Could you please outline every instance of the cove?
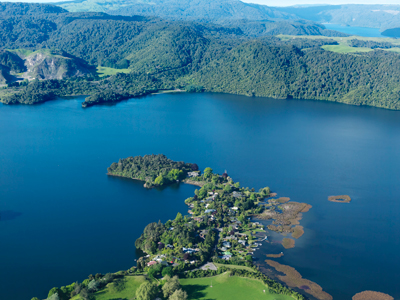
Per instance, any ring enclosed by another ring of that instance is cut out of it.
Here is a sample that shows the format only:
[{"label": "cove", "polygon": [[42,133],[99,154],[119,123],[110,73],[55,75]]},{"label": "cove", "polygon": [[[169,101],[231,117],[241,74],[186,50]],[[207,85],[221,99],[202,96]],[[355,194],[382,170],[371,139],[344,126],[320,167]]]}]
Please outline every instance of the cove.
[{"label": "cove", "polygon": [[[89,274],[113,272],[133,266],[136,256],[134,242],[149,222],[174,218],[178,211],[186,213],[185,197],[193,196],[194,186],[178,185],[159,190],[144,190],[142,182],[106,176],[106,169],[113,162],[128,156],[163,153],[174,160],[196,163],[203,169],[209,166],[221,174],[226,169],[231,177],[245,186],[260,188],[267,185],[280,196],[288,196],[294,201],[310,203],[313,208],[304,215],[301,223],[305,231],[293,249],[283,249],[285,256],[273,260],[294,267],[305,278],[317,283],[336,299],[350,299],[354,294],[366,290],[380,291],[399,299],[400,293],[396,278],[400,265],[397,255],[400,239],[397,229],[400,225],[398,196],[400,191],[398,180],[400,173],[400,112],[367,107],[358,107],[335,103],[299,100],[279,100],[220,94],[163,94],[121,102],[112,106],[99,106],[81,109],[82,98],[54,101],[32,106],[0,106],[0,212],[7,212],[7,220],[0,219],[1,254],[4,262],[0,271],[0,298],[20,300],[36,297],[45,298],[49,289],[86,278]],[[353,201],[348,204],[328,202],[329,195],[350,195]],[[265,246],[255,253],[261,264],[273,250]]]},{"label": "cove", "polygon": [[345,33],[351,35],[355,35],[365,37],[384,37],[378,28],[361,27],[349,26],[345,26],[337,24],[324,23],[323,25],[328,29],[337,31]]}]

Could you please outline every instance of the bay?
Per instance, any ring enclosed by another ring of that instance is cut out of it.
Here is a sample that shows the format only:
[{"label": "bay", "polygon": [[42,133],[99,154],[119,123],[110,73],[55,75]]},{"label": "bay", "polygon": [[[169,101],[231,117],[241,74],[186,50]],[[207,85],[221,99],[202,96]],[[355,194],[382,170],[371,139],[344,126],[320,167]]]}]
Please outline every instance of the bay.
[{"label": "bay", "polygon": [[382,37],[384,38],[386,36],[383,36],[378,28],[361,27],[349,26],[345,26],[337,24],[326,23],[322,24],[328,29],[337,31],[345,33],[351,35],[353,35],[365,37]]},{"label": "bay", "polygon": [[[131,267],[136,257],[134,242],[149,222],[174,218],[177,212],[187,213],[184,199],[192,195],[195,187],[187,185],[176,185],[160,190],[146,190],[141,182],[106,176],[106,169],[111,163],[127,156],[163,153],[172,159],[196,163],[203,169],[209,166],[219,173],[227,170],[228,174],[243,185],[258,188],[268,185],[281,196],[313,205],[300,222],[305,228],[305,234],[297,241],[295,249],[283,250],[286,254],[277,261],[295,268],[306,278],[319,284],[336,299],[350,299],[356,293],[365,290],[376,290],[400,298],[400,291],[396,278],[400,263],[397,252],[400,245],[399,195],[400,161],[398,155],[400,148],[400,112],[326,102],[299,100],[279,100],[219,94],[163,94],[123,102],[110,106],[97,106],[86,109],[79,107],[84,98],[54,101],[32,106],[0,106],[0,231],[2,266],[0,270],[0,299],[28,300],[34,296],[45,298],[49,289],[82,280],[90,274],[112,272]],[[327,200],[328,195],[347,194],[354,200],[349,204],[332,203]],[[270,249],[267,244],[256,254],[261,264]]]}]

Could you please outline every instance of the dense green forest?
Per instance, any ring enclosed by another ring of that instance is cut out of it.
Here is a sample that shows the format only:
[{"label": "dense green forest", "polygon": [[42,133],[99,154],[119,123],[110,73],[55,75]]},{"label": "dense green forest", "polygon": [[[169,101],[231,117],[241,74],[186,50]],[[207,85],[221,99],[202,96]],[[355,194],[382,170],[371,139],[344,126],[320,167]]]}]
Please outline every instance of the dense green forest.
[{"label": "dense green forest", "polygon": [[232,27],[238,27],[245,33],[254,36],[261,36],[281,34],[300,35],[346,36],[345,34],[326,29],[323,25],[310,21],[302,20],[293,13],[287,13],[276,8],[244,2],[237,0],[222,0],[218,1],[210,0],[159,0],[149,3],[144,2],[140,0],[130,0],[126,1],[112,0],[101,1],[95,0],[80,0],[56,3],[69,11],[78,12],[103,12],[114,15],[120,15],[129,16],[140,15],[152,17],[156,16],[164,19],[186,21],[194,21],[204,23],[214,23]]},{"label": "dense green forest", "polygon": [[113,163],[107,170],[108,174],[118,176],[141,180],[146,182],[146,187],[158,186],[162,186],[172,182],[185,178],[188,172],[197,169],[197,165],[189,163],[177,162],[170,160],[164,155],[161,154],[157,155],[150,155],[130,157],[124,159],[120,159],[118,163]]},{"label": "dense green forest", "polygon": [[[20,103],[30,104],[50,100],[60,96],[89,95],[81,106],[85,107],[104,102],[115,102],[132,97],[143,96],[159,90],[184,89],[191,91],[206,91],[232,93],[253,96],[266,96],[280,98],[298,98],[327,100],[359,105],[368,105],[400,110],[398,81],[400,68],[399,53],[377,50],[367,53],[340,54],[320,49],[325,45],[338,45],[333,39],[281,39],[277,37],[254,37],[255,33],[245,33],[239,27],[179,21],[168,21],[156,18],[137,16],[128,17],[112,16],[102,13],[70,13],[52,6],[9,3],[1,6],[0,20],[4,26],[0,27],[4,38],[0,40],[0,80],[9,84],[0,91],[0,99],[5,104]],[[33,72],[35,80],[12,82],[11,73],[23,71],[32,52],[50,56]],[[91,66],[99,65],[116,68],[130,69],[131,73],[99,77]],[[368,42],[371,47],[388,48],[389,44]],[[15,14],[7,17],[7,11],[11,11]],[[55,65],[59,65],[59,69],[50,69]],[[19,49],[10,52],[4,49]],[[362,41],[356,44],[364,45]]]},{"label": "dense green forest", "polygon": [[349,46],[354,47],[364,47],[374,49],[388,49],[398,47],[398,45],[393,44],[389,42],[384,42],[368,41],[356,39],[353,39],[349,41]]},{"label": "dense green forest", "polygon": [[[215,22],[221,20],[240,20],[263,21],[267,20],[271,23],[274,21],[284,21],[290,25],[292,21],[301,20],[308,20],[313,22],[341,24],[351,26],[368,27],[379,28],[383,30],[400,26],[400,6],[379,4],[371,5],[355,5],[351,4],[345,5],[300,5],[285,7],[276,7],[243,2],[238,0],[222,0],[218,1],[206,0],[157,0],[149,2],[140,0],[129,0],[125,1],[117,0],[75,0],[57,4],[70,11],[80,12],[85,11],[105,12],[110,14],[123,15],[138,15],[157,16],[177,20],[193,20],[205,22]],[[271,2],[270,5],[278,5]]]}]

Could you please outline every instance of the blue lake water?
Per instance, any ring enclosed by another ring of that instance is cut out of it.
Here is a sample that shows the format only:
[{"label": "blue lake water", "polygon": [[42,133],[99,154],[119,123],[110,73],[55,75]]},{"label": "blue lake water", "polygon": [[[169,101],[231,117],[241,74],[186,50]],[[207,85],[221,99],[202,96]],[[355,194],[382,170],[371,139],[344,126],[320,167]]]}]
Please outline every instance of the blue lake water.
[{"label": "blue lake water", "polygon": [[[284,250],[285,256],[276,261],[295,267],[305,278],[318,283],[336,299],[350,299],[356,293],[366,290],[376,290],[400,298],[398,281],[400,236],[400,184],[400,112],[326,102],[295,100],[278,100],[219,94],[164,94],[126,101],[112,106],[97,106],[86,109],[79,107],[83,99],[60,100],[32,106],[0,106],[0,254],[2,261],[0,272],[0,299],[25,300],[34,296],[45,298],[49,289],[82,280],[90,274],[112,272],[131,267],[136,257],[134,242],[149,222],[174,218],[178,211],[185,213],[184,199],[192,195],[195,187],[187,185],[179,185],[160,190],[146,190],[141,182],[106,176],[106,168],[113,162],[128,156],[163,153],[172,159],[196,163],[202,168],[209,166],[221,174],[226,168],[230,176],[243,185],[258,188],[268,185],[281,196],[287,196],[296,201],[307,202],[313,206],[301,221],[306,233],[297,241],[295,249]],[[354,200],[349,204],[327,202],[328,195],[348,194]]]},{"label": "blue lake water", "polygon": [[386,37],[384,36],[383,36],[378,28],[358,27],[348,26],[344,26],[337,24],[324,23],[323,25],[328,29],[337,31],[345,33],[351,35],[355,35],[365,37]]}]

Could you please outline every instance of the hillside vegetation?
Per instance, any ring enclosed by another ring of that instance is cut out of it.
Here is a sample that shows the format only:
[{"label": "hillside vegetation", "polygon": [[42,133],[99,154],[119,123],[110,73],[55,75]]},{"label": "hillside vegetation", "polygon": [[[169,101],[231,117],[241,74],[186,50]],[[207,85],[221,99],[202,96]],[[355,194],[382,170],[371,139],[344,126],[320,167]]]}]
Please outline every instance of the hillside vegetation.
[{"label": "hillside vegetation", "polygon": [[400,5],[383,5],[379,4],[371,5],[363,5],[349,4],[347,5],[332,5],[310,6],[298,6],[275,8],[280,11],[291,15],[293,14],[300,18],[323,23],[329,23],[360,27],[364,27],[379,28],[383,30],[400,26]]},{"label": "hillside vegetation", "polygon": [[243,2],[238,0],[222,0],[218,1],[210,0],[160,0],[148,2],[137,0],[120,1],[120,0],[79,0],[77,1],[65,2],[57,4],[69,11],[74,12],[105,12],[109,14],[116,15],[131,16],[140,15],[152,17],[160,17],[164,19],[184,21],[194,21],[204,23],[213,23],[227,26],[240,28],[244,33],[254,36],[262,36],[280,34],[309,35],[345,36],[345,34],[330,30],[325,29],[323,25],[310,21],[300,20],[295,14],[287,13],[276,8]]},{"label": "hillside vegetation", "polygon": [[[0,91],[0,98],[3,103],[21,103],[30,104],[50,100],[60,96],[89,95],[82,106],[85,107],[105,102],[115,102],[133,97],[142,96],[161,90],[183,89],[197,92],[208,91],[281,98],[301,98],[334,101],[359,105],[367,105],[400,110],[400,100],[398,79],[400,67],[399,54],[395,52],[399,43],[395,40],[354,41],[355,37],[326,37],[316,36],[255,38],[256,34],[251,27],[247,33],[237,27],[178,21],[168,21],[152,17],[134,16],[112,16],[102,13],[70,13],[50,6],[45,10],[42,5],[34,5],[29,14],[25,13],[27,4],[9,3],[2,7],[4,11],[15,11],[21,15],[0,18],[0,22],[15,25],[0,27],[4,38],[0,40],[0,46],[4,49],[0,54],[0,79],[2,83],[16,81]],[[109,75],[96,73],[96,67],[105,67]],[[383,51],[379,47],[388,48],[393,51]],[[38,6],[39,14],[33,13]],[[25,79],[36,79],[28,83]]]}]

